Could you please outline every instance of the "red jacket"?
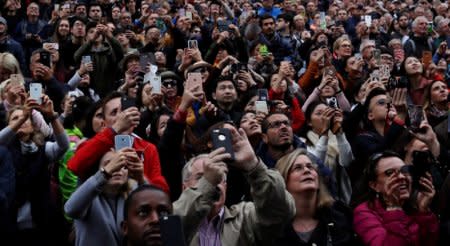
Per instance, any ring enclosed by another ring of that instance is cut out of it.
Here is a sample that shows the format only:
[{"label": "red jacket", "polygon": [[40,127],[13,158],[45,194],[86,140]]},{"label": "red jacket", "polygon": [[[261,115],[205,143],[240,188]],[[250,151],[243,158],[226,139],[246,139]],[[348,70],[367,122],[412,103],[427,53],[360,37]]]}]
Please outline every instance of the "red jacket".
[{"label": "red jacket", "polygon": [[[91,139],[81,144],[72,158],[68,161],[68,169],[81,178],[84,179],[88,178],[91,170],[97,166],[104,154],[114,148],[114,140],[115,132],[110,128],[106,128],[97,134]],[[161,188],[168,193],[169,189],[165,179],[161,174],[161,170],[159,156],[156,147],[152,144],[147,142],[139,137],[135,137],[133,143],[133,148],[144,153],[144,174],[149,182]]]},{"label": "red jacket", "polygon": [[437,218],[433,213],[417,213],[412,215],[408,215],[402,210],[386,211],[378,200],[374,204],[374,209],[369,208],[367,202],[361,204],[355,208],[353,226],[355,231],[365,244],[373,246],[384,245],[393,245],[397,246],[412,245],[436,245],[438,237],[438,232],[439,226]]},{"label": "red jacket", "polygon": [[[291,125],[292,128],[294,133],[298,133],[298,132],[301,128],[305,122],[305,117],[303,112],[301,108],[301,104],[300,103],[296,97],[293,97],[292,102],[292,106],[290,107],[291,115],[292,122]],[[280,100],[284,101],[284,93],[277,93],[271,89],[269,91],[269,99],[272,100]]]}]

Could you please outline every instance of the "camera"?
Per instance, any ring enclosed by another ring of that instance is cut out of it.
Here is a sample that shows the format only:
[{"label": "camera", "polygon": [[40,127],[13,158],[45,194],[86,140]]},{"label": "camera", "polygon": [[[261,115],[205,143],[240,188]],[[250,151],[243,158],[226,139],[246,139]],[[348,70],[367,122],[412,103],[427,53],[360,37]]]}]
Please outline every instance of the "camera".
[{"label": "camera", "polygon": [[326,101],[328,106],[332,108],[338,108],[338,105],[336,97],[329,97],[331,98],[327,98]]}]

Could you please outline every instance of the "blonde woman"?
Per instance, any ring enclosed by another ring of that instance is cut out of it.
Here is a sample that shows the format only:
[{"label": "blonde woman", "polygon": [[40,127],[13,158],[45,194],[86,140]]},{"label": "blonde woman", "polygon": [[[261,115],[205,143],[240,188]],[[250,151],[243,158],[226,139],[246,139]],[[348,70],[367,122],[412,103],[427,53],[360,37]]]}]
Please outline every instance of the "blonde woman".
[{"label": "blonde woman", "polygon": [[351,212],[346,206],[339,202],[335,202],[329,193],[319,174],[317,165],[315,161],[316,158],[310,154],[304,149],[296,149],[291,153],[278,160],[276,168],[284,178],[288,192],[293,196],[296,207],[296,214],[293,220],[285,229],[283,235],[277,240],[275,245],[282,245],[286,246],[293,245],[352,245],[353,235],[351,221]]}]

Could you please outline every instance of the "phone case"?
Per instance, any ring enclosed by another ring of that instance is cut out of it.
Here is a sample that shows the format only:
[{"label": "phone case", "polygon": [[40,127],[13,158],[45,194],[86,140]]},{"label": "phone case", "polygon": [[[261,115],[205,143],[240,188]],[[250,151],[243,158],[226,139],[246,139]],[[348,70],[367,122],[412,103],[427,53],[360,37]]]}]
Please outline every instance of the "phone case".
[{"label": "phone case", "polygon": [[122,111],[123,111],[131,107],[135,107],[136,105],[136,103],[134,99],[127,97],[122,97],[121,100],[121,107]]},{"label": "phone case", "polygon": [[211,133],[213,148],[216,149],[221,147],[225,147],[225,152],[230,154],[231,156],[231,160],[234,160],[234,152],[232,148],[232,142],[231,133],[229,129],[223,128],[219,128],[221,129],[214,129]]},{"label": "phone case", "polygon": [[202,80],[201,73],[190,73],[188,74],[187,87],[189,89],[191,89],[197,86],[199,86],[201,91],[202,89],[203,91],[202,84]]},{"label": "phone case", "polygon": [[187,245],[185,243],[183,229],[180,217],[175,215],[167,215],[165,216],[161,216],[160,219],[160,228],[162,243],[162,245],[167,246],[183,246]]},{"label": "phone case", "polygon": [[161,77],[156,75],[153,75],[151,81],[152,89],[151,93],[154,94],[159,94],[163,93],[161,91]]},{"label": "phone case", "polygon": [[38,83],[31,83],[30,86],[30,98],[34,99],[35,100],[40,104],[42,104],[42,84]]},{"label": "phone case", "polygon": [[124,148],[131,147],[132,147],[131,136],[127,135],[116,135],[114,139],[115,146],[115,150],[117,151]]},{"label": "phone case", "polygon": [[269,100],[268,93],[267,89],[258,89],[258,97],[259,101],[267,101]]},{"label": "phone case", "polygon": [[267,102],[265,101],[255,101],[255,109],[256,113],[261,112],[267,114],[268,114],[268,109]]}]

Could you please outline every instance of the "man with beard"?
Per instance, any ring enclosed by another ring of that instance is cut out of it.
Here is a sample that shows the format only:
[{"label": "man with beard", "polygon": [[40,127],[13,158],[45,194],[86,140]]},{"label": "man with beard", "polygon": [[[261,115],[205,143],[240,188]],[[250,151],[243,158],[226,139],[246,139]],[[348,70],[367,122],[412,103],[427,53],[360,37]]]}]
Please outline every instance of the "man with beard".
[{"label": "man with beard", "polygon": [[153,246],[162,245],[159,220],[161,216],[172,214],[172,205],[169,196],[161,189],[155,186],[146,184],[140,186],[129,195],[124,206],[124,220],[121,225],[125,240],[123,245],[132,246]]},{"label": "man with beard", "polygon": [[403,46],[405,43],[409,38],[409,34],[410,32],[409,27],[409,23],[408,16],[404,14],[402,14],[398,16],[398,29],[396,32],[392,33],[392,37],[395,38],[401,39]]},{"label": "man with beard", "polygon": [[279,64],[283,59],[290,56],[291,52],[289,43],[287,43],[281,38],[280,34],[275,31],[275,18],[269,14],[265,14],[260,17],[260,24],[262,31],[259,36],[259,42],[266,45],[271,53],[272,52],[275,59],[275,64]]},{"label": "man with beard", "polygon": [[269,168],[273,168],[278,160],[283,156],[291,152],[297,148],[306,148],[306,145],[298,137],[293,134],[293,132],[290,119],[286,115],[282,113],[273,113],[264,119],[262,123],[262,137],[263,143],[260,147],[257,152],[258,155]]}]

